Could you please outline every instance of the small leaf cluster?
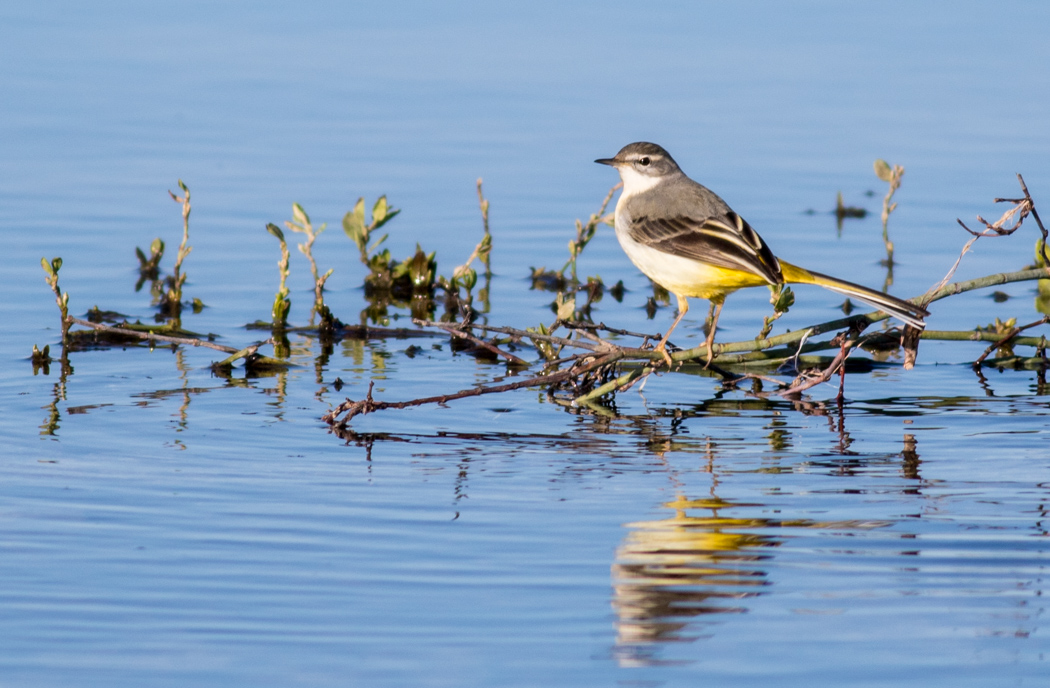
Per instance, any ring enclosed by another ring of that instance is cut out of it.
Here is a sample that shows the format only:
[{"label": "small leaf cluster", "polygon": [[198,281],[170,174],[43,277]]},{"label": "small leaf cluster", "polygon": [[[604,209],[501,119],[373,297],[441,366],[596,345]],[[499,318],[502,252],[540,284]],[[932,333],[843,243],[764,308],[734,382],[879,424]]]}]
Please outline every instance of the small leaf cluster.
[{"label": "small leaf cluster", "polygon": [[165,245],[162,239],[158,238],[154,239],[149,248],[151,254],[147,257],[141,248],[136,247],[135,252],[139,262],[139,279],[135,288],[136,292],[140,290],[143,285],[147,280],[155,282],[159,280],[160,276],[160,270],[159,265],[164,253]]},{"label": "small leaf cluster", "polygon": [[887,267],[892,268],[894,264],[893,256],[894,246],[888,235],[888,222],[890,214],[897,208],[897,202],[891,202],[893,196],[900,186],[905,169],[899,165],[891,165],[882,159],[877,159],[874,163],[874,170],[877,177],[889,185],[887,193],[883,200],[883,207],[881,216],[884,242],[886,248],[887,256],[883,263]]},{"label": "small leaf cluster", "polygon": [[770,302],[774,310],[773,315],[764,317],[763,327],[755,339],[760,340],[764,339],[770,334],[774,322],[787,313],[789,309],[795,303],[795,297],[791,288],[784,284],[769,287],[771,293]]},{"label": "small leaf cluster", "polygon": [[305,234],[307,238],[303,243],[298,244],[299,251],[306,256],[310,264],[314,287],[314,302],[311,314],[311,324],[315,313],[320,316],[322,331],[330,331],[336,327],[337,322],[323,299],[324,286],[333,273],[334,269],[327,270],[323,275],[319,275],[318,267],[312,253],[312,247],[318,236],[324,232],[327,227],[327,223],[323,223],[315,230],[306,211],[297,203],[293,203],[293,219],[284,223],[287,228],[294,232]]},{"label": "small leaf cluster", "polygon": [[352,210],[346,213],[342,221],[344,231],[360,250],[362,262],[367,266],[373,253],[388,238],[387,233],[373,242],[372,234],[383,226],[396,216],[401,210],[389,207],[385,194],[373,204],[371,222],[366,224],[365,217],[365,201],[364,197],[359,198]]},{"label": "small leaf cluster", "polygon": [[[1017,328],[1017,317],[1010,318],[1004,321],[997,317],[994,322],[984,326],[977,327],[976,330],[980,332],[988,332],[993,333],[1005,339]],[[1015,352],[1011,341],[1004,341],[998,348],[998,354],[1000,357],[1013,356]]]},{"label": "small leaf cluster", "polygon": [[289,274],[289,267],[290,255],[284,234],[278,226],[272,223],[268,223],[265,229],[280,242],[281,252],[281,258],[278,262],[280,279],[279,288],[276,294],[271,311],[272,325],[275,330],[282,330],[286,328],[288,315],[291,307],[291,302],[286,282]]},{"label": "small leaf cluster", "polygon": [[63,264],[62,257],[56,257],[48,261],[45,257],[41,257],[41,265],[46,275],[45,280],[55,295],[57,304],[60,310],[61,320],[62,343],[64,347],[68,342],[68,334],[70,323],[68,319],[68,310],[69,296],[68,292],[62,292],[59,287],[59,272]]},{"label": "small leaf cluster", "polygon": [[182,206],[183,230],[183,237],[177,253],[172,276],[168,281],[167,288],[160,303],[162,312],[174,318],[173,326],[179,326],[178,320],[182,310],[182,290],[188,275],[182,271],[182,265],[185,259],[192,251],[192,247],[188,245],[189,225],[189,217],[191,212],[190,191],[185,183],[179,178],[178,185],[183,194],[179,196],[169,190],[169,196]]}]

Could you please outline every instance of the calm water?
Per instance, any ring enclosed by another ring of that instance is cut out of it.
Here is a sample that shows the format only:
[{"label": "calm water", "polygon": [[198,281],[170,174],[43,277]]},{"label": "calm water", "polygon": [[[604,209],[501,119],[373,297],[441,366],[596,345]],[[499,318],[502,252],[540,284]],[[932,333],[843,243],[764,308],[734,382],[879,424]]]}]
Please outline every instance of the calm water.
[{"label": "calm water", "polygon": [[[315,247],[336,316],[355,323],[364,307],[361,267],[338,222],[358,197],[385,194],[404,212],[388,226],[396,258],[424,246],[448,275],[482,236],[474,184],[480,175],[492,205],[493,276],[489,322],[523,327],[551,321],[551,294],[529,290],[529,266],[561,267],[575,219],[593,213],[616,177],[592,162],[639,138],[663,143],[689,173],[721,193],[787,260],[877,286],[883,282],[875,157],[907,167],[891,226],[898,257],[893,292],[914,296],[944,276],[966,238],[954,218],[999,217],[991,198],[1015,195],[1020,171],[1037,202],[1050,209],[1049,69],[1041,47],[1050,11],[1038,4],[886,3],[866,10],[827,3],[667,4],[656,10],[610,3],[369,7],[191,3],[153,8],[110,2],[0,8],[0,282],[4,290],[0,424],[0,686],[609,686],[892,686],[1046,684],[1049,468],[1047,390],[1034,372],[970,371],[981,345],[924,343],[914,371],[893,363],[847,377],[847,403],[835,405],[835,384],[816,388],[802,405],[719,392],[712,377],[662,376],[616,398],[616,415],[572,412],[532,390],[357,418],[349,438],[329,434],[320,414],[375,381],[377,398],[396,400],[450,391],[509,375],[505,367],[452,353],[445,339],[340,342],[326,359],[313,338],[293,338],[293,370],[270,378],[212,377],[213,352],[134,348],[76,352],[71,375],[32,373],[31,346],[58,343],[57,316],[38,259],[63,256],[62,283],[78,316],[95,306],[149,319],[149,294],[137,292],[134,249],[162,235],[173,255],[182,225],[167,191],[183,178],[194,192],[187,294],[209,306],[184,324],[239,347],[255,340],[241,325],[270,315],[279,253],[263,225],[289,219],[294,201],[331,227]],[[660,331],[673,316],[669,307],[646,319],[647,285],[605,230],[585,251],[579,271],[627,285],[622,304],[606,295],[594,317],[624,329]],[[931,329],[970,329],[998,318],[1036,319],[1033,284],[1010,284],[1003,304],[978,291],[935,304]],[[1028,225],[1013,239],[979,241],[957,278],[1014,270],[1030,262],[1036,232]],[[748,339],[768,312],[767,293],[758,289],[729,298],[719,337]],[[840,296],[802,288],[778,332],[834,317]],[[310,295],[305,259],[292,255],[292,321],[305,322]],[[836,230],[832,210],[837,192],[875,214]],[[704,308],[699,303],[680,330],[680,344],[697,344]],[[407,311],[391,309],[391,324],[407,325]]]}]

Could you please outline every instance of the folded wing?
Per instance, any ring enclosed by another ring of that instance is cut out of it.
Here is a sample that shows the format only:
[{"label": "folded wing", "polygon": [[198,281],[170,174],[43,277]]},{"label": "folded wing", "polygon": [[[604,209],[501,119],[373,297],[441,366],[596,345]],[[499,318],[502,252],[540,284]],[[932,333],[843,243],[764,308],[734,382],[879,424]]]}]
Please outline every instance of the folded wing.
[{"label": "folded wing", "polygon": [[759,276],[771,284],[784,283],[780,263],[757,232],[737,213],[730,211],[721,217],[695,218],[680,216],[665,218],[636,217],[631,219],[629,233],[631,238],[657,250],[706,263],[722,268],[740,270]]}]

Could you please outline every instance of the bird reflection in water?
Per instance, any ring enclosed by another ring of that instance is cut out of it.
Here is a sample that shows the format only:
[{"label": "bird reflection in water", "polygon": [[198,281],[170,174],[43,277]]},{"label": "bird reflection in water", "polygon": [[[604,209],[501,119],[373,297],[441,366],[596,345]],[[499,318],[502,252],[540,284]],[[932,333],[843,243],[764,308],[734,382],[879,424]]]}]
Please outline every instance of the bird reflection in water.
[{"label": "bird reflection in water", "polygon": [[675,500],[662,505],[674,513],[663,519],[625,524],[628,532],[612,566],[613,604],[617,619],[616,656],[622,666],[636,666],[672,663],[659,658],[657,649],[662,643],[689,642],[712,636],[712,626],[729,618],[724,615],[746,613],[748,600],[762,594],[772,583],[769,576],[776,549],[785,539],[762,531],[785,528],[863,530],[891,525],[884,521],[817,521],[808,519],[746,518],[722,516],[722,512],[769,508],[762,504],[725,501],[715,496],[691,501],[679,493]]},{"label": "bird reflection in water", "polygon": [[680,494],[674,501],[663,505],[674,512],[669,518],[627,524],[628,535],[618,550],[612,569],[614,596],[613,604],[617,615],[617,653],[622,664],[651,664],[657,662],[646,648],[654,643],[694,641],[705,634],[687,630],[696,629],[701,620],[714,621],[717,615],[746,612],[744,601],[761,593],[762,587],[769,584],[762,563],[772,557],[765,550],[779,545],[778,538],[747,531],[781,524],[759,519],[728,518],[720,515],[721,510],[733,507],[760,507],[756,504],[730,503],[717,498],[690,500]]}]

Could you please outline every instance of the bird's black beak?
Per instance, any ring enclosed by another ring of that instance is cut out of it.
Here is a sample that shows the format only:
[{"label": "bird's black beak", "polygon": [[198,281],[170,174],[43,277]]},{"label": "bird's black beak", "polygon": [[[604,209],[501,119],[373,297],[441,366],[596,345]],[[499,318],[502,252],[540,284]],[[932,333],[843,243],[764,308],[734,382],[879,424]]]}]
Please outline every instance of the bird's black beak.
[{"label": "bird's black beak", "polygon": [[609,158],[605,159],[597,159],[593,162],[601,164],[612,166],[616,165],[618,161],[614,158]]}]

